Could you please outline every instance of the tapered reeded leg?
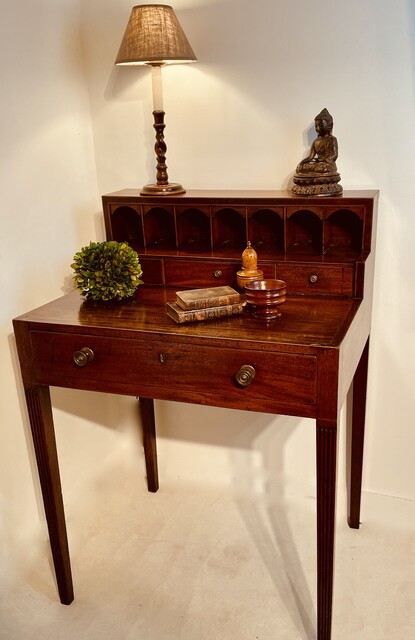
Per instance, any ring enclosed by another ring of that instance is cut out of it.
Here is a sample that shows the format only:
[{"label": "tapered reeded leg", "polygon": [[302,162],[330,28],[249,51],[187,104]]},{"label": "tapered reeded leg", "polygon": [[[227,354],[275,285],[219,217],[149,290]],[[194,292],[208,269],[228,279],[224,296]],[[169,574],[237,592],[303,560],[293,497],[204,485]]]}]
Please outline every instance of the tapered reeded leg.
[{"label": "tapered reeded leg", "polygon": [[152,492],[156,492],[159,487],[158,473],[155,424],[154,407],[154,403],[153,399],[143,398],[140,397],[139,401],[139,405],[142,423],[143,433],[143,441],[147,478],[148,491]]},{"label": "tapered reeded leg", "polygon": [[26,399],[33,439],[49,535],[52,554],[60,599],[63,604],[70,604],[74,598],[68,545],[59,471],[49,387],[40,386],[25,389]]},{"label": "tapered reeded leg", "polygon": [[350,527],[358,529],[360,525],[360,518],[362,475],[365,419],[367,383],[369,344],[369,338],[364,349],[354,376],[353,383],[353,400],[352,423],[350,485],[348,522]]},{"label": "tapered reeded leg", "polygon": [[335,514],[336,476],[337,432],[337,426],[330,427],[317,425],[316,438],[317,460],[317,640],[330,640],[331,636],[332,606],[333,586]]}]

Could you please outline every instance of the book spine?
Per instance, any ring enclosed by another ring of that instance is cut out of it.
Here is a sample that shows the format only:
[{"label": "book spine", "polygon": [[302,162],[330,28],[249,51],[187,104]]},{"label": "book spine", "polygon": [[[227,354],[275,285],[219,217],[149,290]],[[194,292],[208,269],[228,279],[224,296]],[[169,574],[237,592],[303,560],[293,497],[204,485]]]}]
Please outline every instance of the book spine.
[{"label": "book spine", "polygon": [[181,307],[184,310],[196,310],[219,307],[232,305],[240,303],[240,294],[236,293],[230,295],[224,296],[201,299],[188,302],[183,301],[178,295],[176,301],[177,305]]},{"label": "book spine", "polygon": [[243,312],[243,307],[242,303],[228,305],[205,309],[189,310],[185,311],[177,307],[177,305],[173,306],[171,303],[167,303],[167,312],[170,317],[178,323],[186,323],[220,318],[228,316],[238,315]]}]

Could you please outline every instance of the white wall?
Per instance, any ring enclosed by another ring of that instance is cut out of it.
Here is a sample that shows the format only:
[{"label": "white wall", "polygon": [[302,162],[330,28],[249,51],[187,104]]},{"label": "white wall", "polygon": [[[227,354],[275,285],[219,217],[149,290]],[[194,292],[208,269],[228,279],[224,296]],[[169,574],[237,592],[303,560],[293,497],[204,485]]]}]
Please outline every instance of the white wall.
[{"label": "white wall", "polygon": [[[243,0],[177,0],[173,5],[198,58],[197,64],[163,69],[166,122],[167,161],[170,181],[178,181],[188,188],[286,188],[295,167],[310,145],[314,116],[325,106],[333,114],[340,151],[338,164],[344,189],[380,188],[376,286],[368,404],[367,445],[364,482],[365,490],[415,499],[415,487],[412,458],[415,443],[409,393],[414,371],[414,302],[410,289],[415,271],[412,244],[415,230],[413,182],[415,140],[414,77],[414,5],[409,1],[370,0],[335,3],[325,0],[308,1]],[[84,21],[99,190],[105,192],[124,187],[139,187],[154,179],[154,163],[150,73],[146,68],[116,68],[112,67],[131,10],[131,2],[100,1],[100,23],[94,22],[98,0],[84,1]],[[205,410],[170,405],[162,408],[161,431],[168,433],[177,447],[177,439],[224,445],[229,450],[237,446],[237,433],[231,428],[227,437],[222,433],[230,419],[227,412],[214,412],[216,425],[220,420],[220,437],[176,426],[196,413],[208,418]],[[284,472],[313,481],[313,464],[309,457],[314,445],[311,422],[285,419],[290,437],[284,446]],[[250,432],[253,439],[268,436],[277,456],[279,439],[276,427],[282,418],[256,417],[259,427]]]},{"label": "white wall", "polygon": [[61,294],[68,287],[69,265],[75,251],[97,233],[95,217],[100,209],[97,187],[88,96],[85,85],[80,32],[80,3],[69,0],[27,1],[2,5],[0,25],[0,74],[2,91],[1,112],[1,158],[0,181],[1,205],[0,263],[1,300],[0,309],[1,340],[0,499],[0,575],[4,579],[3,561],[20,545],[24,550],[39,521],[38,511],[39,499],[37,479],[33,473],[33,455],[17,366],[11,322],[12,318]]},{"label": "white wall", "polygon": [[[364,486],[366,490],[415,500],[413,457],[415,441],[409,396],[415,362],[414,303],[410,288],[415,270],[412,246],[415,235],[413,182],[415,141],[414,58],[414,5],[408,0],[349,0],[340,4],[322,0],[255,0],[177,0],[173,5],[199,60],[196,65],[171,67],[163,71],[169,177],[189,188],[284,188],[308,146],[314,116],[325,106],[333,114],[340,151],[338,164],[344,189],[379,188],[381,193],[376,282],[368,406]],[[151,83],[148,69],[112,67],[131,8],[128,0],[54,0],[38,2],[24,1],[3,8],[1,26],[1,75],[3,87],[1,188],[3,231],[1,238],[1,360],[3,369],[0,462],[0,525],[7,549],[31,536],[39,501],[32,452],[11,334],[11,318],[54,297],[69,287],[71,255],[91,239],[103,239],[99,195],[115,189],[141,186],[154,178],[153,130],[151,124]],[[277,476],[290,490],[314,491],[314,430],[312,421],[157,402],[162,477],[194,483],[216,482],[250,490],[262,490]],[[135,400],[56,390],[53,395],[65,497],[71,506],[85,492],[116,449],[130,445],[126,433],[135,416]],[[142,460],[136,465],[142,478]]]}]

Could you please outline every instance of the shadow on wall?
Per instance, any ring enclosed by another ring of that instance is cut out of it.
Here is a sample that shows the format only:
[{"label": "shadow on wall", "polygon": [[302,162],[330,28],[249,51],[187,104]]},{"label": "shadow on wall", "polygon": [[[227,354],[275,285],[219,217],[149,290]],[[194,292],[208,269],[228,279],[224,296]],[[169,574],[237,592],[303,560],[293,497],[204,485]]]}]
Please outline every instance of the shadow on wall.
[{"label": "shadow on wall", "polygon": [[[240,446],[261,451],[262,464],[260,468],[252,468],[252,456],[250,464],[241,464],[241,458],[231,454],[234,461],[234,485],[238,494],[238,504],[241,515],[278,593],[301,636],[308,640],[313,640],[316,634],[314,623],[316,615],[312,596],[304,567],[304,563],[297,548],[294,532],[296,519],[292,501],[286,497],[286,486],[287,464],[285,456],[287,444],[299,419],[286,416],[274,416],[272,428],[267,428],[270,419],[262,415],[236,437]],[[316,544],[315,517],[310,518],[308,513],[301,517],[301,527],[304,538],[304,528],[308,528],[309,547],[315,554]],[[253,493],[253,487],[258,486],[258,478],[261,474],[264,486],[262,499],[258,500]],[[314,513],[315,504],[314,498],[309,504]]]},{"label": "shadow on wall", "polygon": [[[177,146],[176,134],[183,126],[187,132],[187,143],[199,155],[203,147],[201,171],[216,160],[221,151],[216,142],[218,137],[226,148],[221,162],[230,162],[228,181],[239,179],[232,176],[232,158],[234,145],[229,146],[229,141],[237,138],[236,147],[264,149],[265,153],[275,157],[276,166],[267,168],[270,176],[260,174],[258,186],[263,186],[276,173],[283,154],[292,154],[292,171],[310,145],[314,135],[312,119],[325,106],[331,107],[319,92],[315,109],[308,116],[307,121],[295,119],[296,110],[303,115],[305,87],[297,78],[310,78],[315,69],[315,61],[322,43],[313,43],[313,55],[303,56],[301,45],[315,24],[320,29],[320,19],[312,7],[304,7],[306,26],[298,22],[297,9],[267,0],[255,2],[230,0],[219,2],[199,2],[190,7],[175,6],[175,10],[198,58],[196,65],[183,71],[182,66],[163,70],[163,79],[166,101],[166,140],[179,159],[183,145]],[[121,115],[126,112],[121,103],[136,103],[137,122],[144,123],[142,131],[134,130],[133,135],[144,137],[147,177],[152,180],[154,176],[154,132],[152,128],[151,85],[149,69],[144,67],[115,67],[114,62],[129,17],[130,7],[98,5],[101,19],[98,23],[93,19],[98,0],[83,3],[85,16],[84,37],[90,56],[90,82],[95,85],[101,76],[101,86],[96,85],[97,96],[104,94],[106,101],[120,103],[117,109]],[[293,175],[289,174],[278,181],[278,187],[287,188]],[[240,127],[241,119],[250,121],[250,127]],[[181,122],[177,111],[185,113],[185,122]],[[333,31],[328,29],[325,36],[334,39]],[[296,24],[296,29],[284,29],[287,24]],[[168,149],[168,161],[175,159]],[[291,117],[287,112],[288,94]],[[301,134],[304,138],[304,149],[301,148]],[[269,128],[269,121],[275,122],[275,127]],[[250,163],[247,157],[247,181]],[[295,129],[290,130],[290,116]],[[293,134],[298,142],[292,146]],[[192,79],[197,90],[192,92]],[[177,92],[177,83],[183,88]]]},{"label": "shadow on wall", "polygon": [[[162,437],[214,446],[229,446],[229,463],[231,468],[233,489],[241,516],[279,594],[300,634],[308,640],[315,638],[314,618],[315,614],[313,599],[305,574],[303,561],[297,549],[292,521],[289,514],[291,502],[286,495],[287,465],[286,456],[287,444],[300,420],[296,417],[272,415],[208,407],[203,408],[180,404],[174,407],[172,403],[157,403],[157,420],[160,424],[159,432]],[[314,559],[316,544],[315,519],[314,515],[315,503],[314,497],[310,502],[311,518],[301,516],[301,526],[309,528],[309,547]],[[314,451],[307,451],[308,455],[314,460]]]}]

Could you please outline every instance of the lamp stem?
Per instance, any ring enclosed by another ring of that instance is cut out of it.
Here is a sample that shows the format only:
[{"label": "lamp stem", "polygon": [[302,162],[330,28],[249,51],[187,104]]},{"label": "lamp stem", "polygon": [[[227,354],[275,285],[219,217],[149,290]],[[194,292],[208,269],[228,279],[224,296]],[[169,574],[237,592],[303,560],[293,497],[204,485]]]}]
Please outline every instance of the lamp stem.
[{"label": "lamp stem", "polygon": [[164,132],[165,126],[164,119],[165,113],[163,109],[163,98],[161,76],[161,65],[151,65],[152,73],[153,111],[154,122],[153,126],[156,132],[155,150],[157,161],[156,184],[146,185],[141,191],[141,195],[164,195],[185,193],[185,189],[180,184],[168,182],[166,159],[167,146],[164,140]]},{"label": "lamp stem", "polygon": [[157,184],[163,186],[168,184],[168,178],[166,160],[166,155],[167,147],[164,138],[164,131],[165,127],[164,120],[165,112],[161,110],[153,110],[154,123],[153,126],[156,132],[156,141],[154,149],[155,149],[157,160],[157,170],[156,172]]},{"label": "lamp stem", "polygon": [[152,83],[153,107],[153,111],[163,111],[163,97],[162,80],[162,76],[161,65],[151,65]]},{"label": "lamp stem", "polygon": [[157,183],[146,185],[141,191],[141,195],[164,195],[185,193],[185,189],[179,183],[169,183],[168,178],[166,160],[166,153],[167,147],[164,138],[164,133],[165,125],[164,120],[165,112],[162,110],[153,110],[154,123],[153,126],[156,132],[155,152],[157,159],[157,170],[156,175]]}]

